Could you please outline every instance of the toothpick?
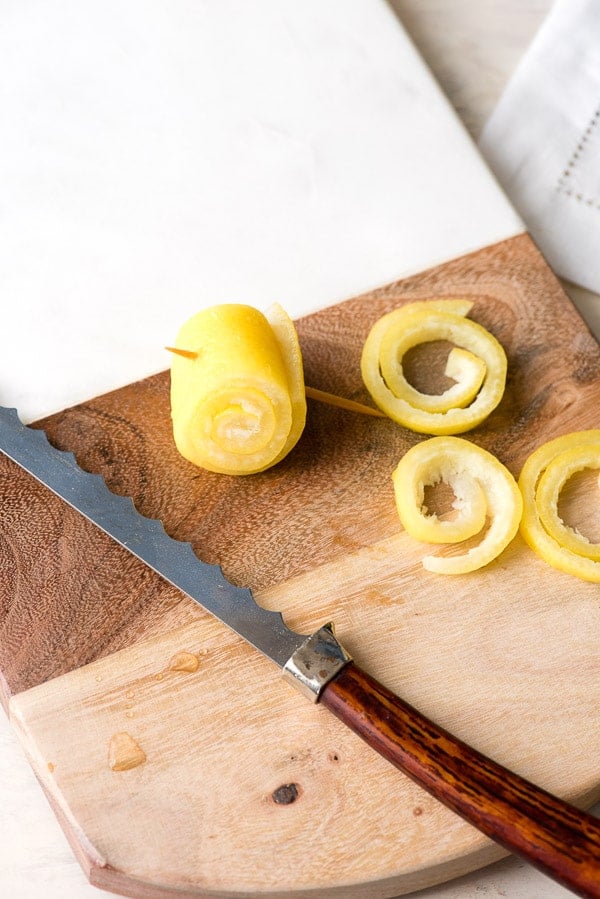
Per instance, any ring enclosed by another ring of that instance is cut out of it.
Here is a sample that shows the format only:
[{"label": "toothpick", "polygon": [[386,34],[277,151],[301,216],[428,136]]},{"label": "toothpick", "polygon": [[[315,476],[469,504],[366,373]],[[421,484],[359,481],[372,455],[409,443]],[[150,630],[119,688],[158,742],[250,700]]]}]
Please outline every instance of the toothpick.
[{"label": "toothpick", "polygon": [[174,354],[178,355],[191,360],[195,359],[199,356],[197,352],[185,349],[167,346],[166,345],[165,349],[170,352]]},{"label": "toothpick", "polygon": [[[305,393],[308,398],[334,406],[358,413],[372,416],[385,418],[387,416],[378,409],[364,405],[355,401],[308,386],[305,386]],[[199,356],[198,352],[176,347],[165,346],[166,350],[187,359],[193,360]]]},{"label": "toothpick", "polygon": [[305,386],[306,397],[348,410],[377,417],[388,417],[378,409],[364,405],[355,401],[332,394],[309,386]]}]

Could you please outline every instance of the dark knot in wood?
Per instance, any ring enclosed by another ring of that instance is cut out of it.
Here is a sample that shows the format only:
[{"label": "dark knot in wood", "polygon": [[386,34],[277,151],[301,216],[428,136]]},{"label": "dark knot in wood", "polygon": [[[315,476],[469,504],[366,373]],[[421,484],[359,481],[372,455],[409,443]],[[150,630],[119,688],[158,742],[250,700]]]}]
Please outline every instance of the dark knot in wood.
[{"label": "dark knot in wood", "polygon": [[273,801],[277,804],[287,805],[295,802],[299,795],[299,789],[297,783],[290,783],[282,785],[273,791],[272,796]]}]

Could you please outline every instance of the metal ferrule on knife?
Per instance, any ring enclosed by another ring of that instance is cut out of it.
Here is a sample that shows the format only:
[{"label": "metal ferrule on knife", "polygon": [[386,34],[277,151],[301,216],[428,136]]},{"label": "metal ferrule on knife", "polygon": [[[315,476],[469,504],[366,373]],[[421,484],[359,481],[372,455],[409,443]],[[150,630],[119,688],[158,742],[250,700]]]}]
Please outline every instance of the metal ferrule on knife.
[{"label": "metal ferrule on knife", "polygon": [[283,667],[283,676],[306,696],[314,702],[318,701],[324,689],[331,680],[340,673],[343,669],[352,659],[335,637],[333,623],[328,623],[306,639],[304,643],[294,652]]}]

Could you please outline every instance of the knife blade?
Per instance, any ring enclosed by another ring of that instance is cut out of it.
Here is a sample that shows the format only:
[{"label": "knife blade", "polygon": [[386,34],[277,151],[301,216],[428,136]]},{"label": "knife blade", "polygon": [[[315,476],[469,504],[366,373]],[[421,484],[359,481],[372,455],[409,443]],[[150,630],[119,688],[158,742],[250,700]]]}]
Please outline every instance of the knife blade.
[{"label": "knife blade", "polygon": [[443,803],[508,850],[515,853],[580,896],[600,899],[600,821],[503,767],[451,735],[360,669],[337,639],[330,622],[311,635],[298,634],[287,627],[281,614],[258,606],[249,588],[235,586],[226,579],[220,567],[201,561],[190,545],[170,538],[159,520],[142,517],[130,498],[111,493],[102,477],[82,470],[72,453],[53,448],[43,430],[24,426],[16,410],[0,407],[0,451],[165,579],[218,618],[280,667],[285,678],[313,701],[322,704],[381,755]]}]

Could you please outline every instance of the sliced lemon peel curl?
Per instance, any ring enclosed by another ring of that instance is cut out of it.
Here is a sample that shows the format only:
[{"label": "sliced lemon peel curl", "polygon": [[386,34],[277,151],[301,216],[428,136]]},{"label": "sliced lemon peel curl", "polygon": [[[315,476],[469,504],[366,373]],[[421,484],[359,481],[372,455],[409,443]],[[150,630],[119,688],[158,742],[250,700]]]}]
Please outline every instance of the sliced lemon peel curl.
[{"label": "sliced lemon peel curl", "polygon": [[[449,556],[426,555],[422,561],[424,568],[433,572],[447,574],[464,574],[485,566],[498,556],[512,540],[517,532],[522,511],[522,498],[516,482],[509,470],[493,455],[480,447],[461,438],[450,436],[438,436],[414,445],[402,458],[393,474],[393,479],[397,510],[403,526],[412,537],[423,542],[436,543],[460,543],[482,532],[481,541],[461,555]],[[454,519],[441,519],[435,514],[430,514],[424,506],[425,488],[441,482],[447,483],[456,494],[453,506],[457,513]]]},{"label": "sliced lemon peel curl", "polygon": [[571,476],[585,469],[600,469],[600,430],[595,429],[566,434],[547,442],[534,451],[525,462],[519,478],[519,486],[523,495],[524,507],[520,532],[530,547],[550,565],[564,572],[592,582],[600,582],[600,544],[590,542],[586,537],[566,524],[559,515],[558,508],[560,493]]},{"label": "sliced lemon peel curl", "polygon": [[245,304],[221,304],[201,311],[186,322],[179,331],[174,349],[184,348],[184,354],[174,353],[171,365],[171,411],[175,443],[182,456],[195,465],[214,472],[237,475],[256,473],[274,465],[287,455],[301,436],[306,420],[306,402],[301,351],[294,323],[280,305],[275,304],[264,313]]},{"label": "sliced lemon peel curl", "polygon": [[[407,304],[385,315],[374,324],[364,344],[361,360],[361,370],[364,383],[376,404],[394,421],[419,433],[442,435],[462,433],[481,423],[501,401],[505,389],[507,366],[506,355],[501,345],[486,328],[466,317],[473,305],[469,300],[429,300]],[[406,353],[416,345],[443,339],[455,344],[448,357],[445,374],[457,382],[439,395],[424,394],[413,387],[404,376],[402,361]]]}]

